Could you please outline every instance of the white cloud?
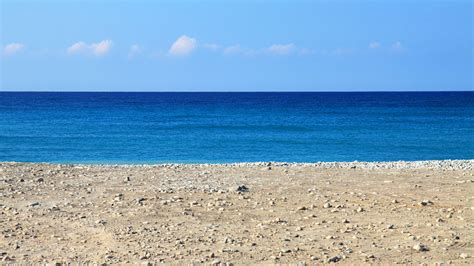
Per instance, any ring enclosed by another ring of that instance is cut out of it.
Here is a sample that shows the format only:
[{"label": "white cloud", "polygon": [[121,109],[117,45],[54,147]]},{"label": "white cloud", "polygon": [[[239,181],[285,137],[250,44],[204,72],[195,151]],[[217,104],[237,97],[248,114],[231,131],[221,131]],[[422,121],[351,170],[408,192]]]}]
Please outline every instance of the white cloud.
[{"label": "white cloud", "polygon": [[402,45],[400,41],[395,42],[392,46],[392,49],[396,51],[399,51],[403,49]]},{"label": "white cloud", "polygon": [[87,54],[91,54],[97,56],[102,56],[107,54],[110,50],[112,46],[113,42],[110,40],[104,40],[97,43],[88,44],[84,42],[77,42],[68,47],[67,52],[69,54],[78,54],[82,53]]},{"label": "white cloud", "polygon": [[102,56],[106,54],[110,51],[112,45],[112,41],[108,40],[105,40],[98,43],[95,43],[91,44],[91,47],[94,55],[98,56]]},{"label": "white cloud", "polygon": [[232,45],[225,48],[224,49],[223,53],[226,54],[235,54],[243,52],[243,50],[239,44],[235,44],[237,45]]},{"label": "white cloud", "polygon": [[287,55],[295,51],[296,47],[294,44],[290,43],[291,44],[274,44],[269,47],[265,49],[268,53],[272,54],[281,55]]},{"label": "white cloud", "polygon": [[316,52],[315,50],[306,48],[301,48],[292,43],[287,44],[274,44],[268,47],[259,49],[247,48],[243,47],[239,44],[236,44],[222,48],[223,55],[233,55],[237,54],[247,56],[270,55],[290,55],[295,54],[301,56],[315,54]]},{"label": "white cloud", "polygon": [[182,56],[189,55],[196,47],[197,42],[196,39],[189,37],[185,35],[183,35],[177,39],[172,45],[169,50],[169,54],[177,56]]},{"label": "white cloud", "polygon": [[373,42],[369,43],[369,48],[372,49],[376,49],[381,47],[381,44],[380,43],[375,41],[376,42]]},{"label": "white cloud", "polygon": [[246,56],[254,56],[259,54],[260,52],[257,50],[242,47],[240,44],[236,44],[234,45],[228,46],[223,49],[223,54],[226,55],[231,55],[240,54]]},{"label": "white cloud", "polygon": [[337,49],[327,50],[321,50],[320,53],[321,55],[328,56],[345,56],[354,54],[355,51],[353,49],[349,48],[335,48]]},{"label": "white cloud", "polygon": [[21,43],[11,43],[7,45],[6,45],[3,50],[3,54],[7,56],[10,55],[12,55],[19,52],[25,48],[25,45]]},{"label": "white cloud", "polygon": [[216,51],[222,48],[222,46],[218,44],[212,43],[207,43],[206,45],[205,43],[203,47],[207,49],[212,51]]},{"label": "white cloud", "polygon": [[69,47],[68,46],[67,53],[70,54],[74,54],[78,53],[83,52],[86,50],[87,50],[87,44],[83,42],[78,42],[76,43],[75,43]]},{"label": "white cloud", "polygon": [[135,44],[131,45],[131,46],[129,50],[128,57],[131,58],[135,56],[136,55],[141,52],[141,49],[139,45],[138,44]]},{"label": "white cloud", "polygon": [[310,55],[316,53],[316,51],[312,49],[305,48],[301,48],[299,49],[298,50],[298,54],[301,55]]}]

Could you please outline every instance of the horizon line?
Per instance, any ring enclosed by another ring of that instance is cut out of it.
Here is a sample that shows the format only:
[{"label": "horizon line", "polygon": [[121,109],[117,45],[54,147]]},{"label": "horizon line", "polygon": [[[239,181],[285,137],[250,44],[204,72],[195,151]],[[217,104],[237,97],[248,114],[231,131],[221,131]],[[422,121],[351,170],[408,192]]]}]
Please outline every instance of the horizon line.
[{"label": "horizon line", "polygon": [[387,92],[474,92],[474,90],[417,90],[419,91],[411,90],[356,90],[352,91],[347,90],[325,91],[321,90],[321,91],[272,91],[204,91],[141,91],[122,91],[118,90],[108,91],[101,91],[79,90],[62,91],[60,90],[37,90],[39,91],[31,90],[8,90],[4,91],[0,90],[0,93],[14,93],[18,92],[29,93],[318,93],[316,92],[325,93],[349,93],[372,92],[378,92],[382,93]]}]

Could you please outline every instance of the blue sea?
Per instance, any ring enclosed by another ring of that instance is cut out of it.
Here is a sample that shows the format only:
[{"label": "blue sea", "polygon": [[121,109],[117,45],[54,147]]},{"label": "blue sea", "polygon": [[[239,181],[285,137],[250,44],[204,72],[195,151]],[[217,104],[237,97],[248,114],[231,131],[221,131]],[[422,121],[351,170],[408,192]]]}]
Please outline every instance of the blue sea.
[{"label": "blue sea", "polygon": [[452,159],[474,159],[474,92],[349,92],[239,93],[172,93],[8,92],[0,92],[0,161],[82,163],[163,163],[167,162],[198,163],[248,162],[261,161],[311,162],[320,161],[378,161]]}]

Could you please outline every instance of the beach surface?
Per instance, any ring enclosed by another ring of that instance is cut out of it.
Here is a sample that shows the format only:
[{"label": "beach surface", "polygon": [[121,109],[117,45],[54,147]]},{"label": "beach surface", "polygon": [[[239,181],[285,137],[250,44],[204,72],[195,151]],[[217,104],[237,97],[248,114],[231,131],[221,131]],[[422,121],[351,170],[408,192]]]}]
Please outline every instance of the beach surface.
[{"label": "beach surface", "polygon": [[461,161],[433,161],[377,163],[326,163],[304,164],[274,163],[126,165],[87,165],[20,163],[0,163],[0,257],[4,263],[36,264],[41,263],[159,263],[252,264],[256,263],[275,264],[283,263],[400,264],[474,264],[474,160]]}]

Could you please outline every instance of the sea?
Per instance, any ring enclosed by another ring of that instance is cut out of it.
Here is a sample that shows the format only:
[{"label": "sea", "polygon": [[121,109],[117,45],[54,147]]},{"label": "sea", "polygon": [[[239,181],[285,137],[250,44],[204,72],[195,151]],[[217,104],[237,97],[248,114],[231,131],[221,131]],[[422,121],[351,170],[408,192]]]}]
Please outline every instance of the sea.
[{"label": "sea", "polygon": [[0,92],[0,161],[64,163],[141,164],[168,163],[218,163],[271,161],[280,162],[357,161],[439,160],[444,159],[474,159],[474,91],[462,92],[113,92]]}]

